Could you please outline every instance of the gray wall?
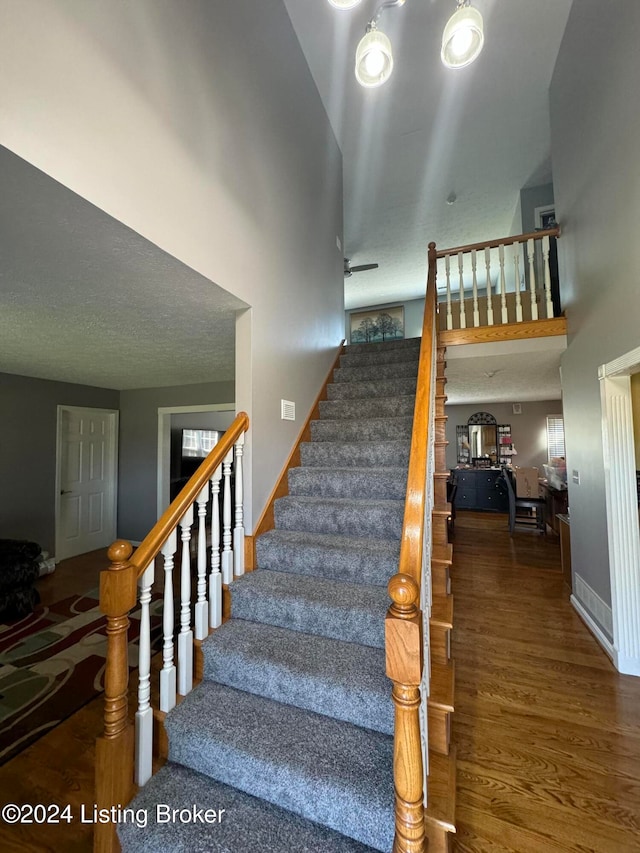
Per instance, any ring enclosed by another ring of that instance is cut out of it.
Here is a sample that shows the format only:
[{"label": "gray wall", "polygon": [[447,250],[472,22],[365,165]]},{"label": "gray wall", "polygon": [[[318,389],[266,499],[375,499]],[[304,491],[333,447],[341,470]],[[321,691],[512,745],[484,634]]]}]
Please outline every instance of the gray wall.
[{"label": "gray wall", "polygon": [[118,536],[135,541],[141,541],[155,523],[157,516],[158,409],[159,407],[173,407],[233,402],[234,398],[234,382],[220,382],[173,387],[122,391],[120,395],[120,439],[119,474]]},{"label": "gray wall", "polygon": [[513,465],[520,467],[538,467],[543,477],[542,466],[547,460],[546,416],[562,414],[562,402],[559,400],[522,402],[522,414],[514,416],[511,403],[497,403],[457,405],[446,405],[445,412],[448,417],[446,428],[446,437],[449,444],[446,451],[447,467],[452,469],[457,463],[456,440],[456,426],[467,424],[469,416],[479,411],[486,411],[494,415],[499,424],[510,424],[513,443],[518,454],[513,457]]},{"label": "gray wall", "polygon": [[57,405],[114,409],[119,408],[119,392],[111,390],[0,373],[0,538],[23,538],[37,542],[53,555],[55,550],[55,485],[56,463]]},{"label": "gray wall", "polygon": [[539,186],[523,189],[520,194],[520,200],[522,227],[522,233],[529,233],[535,230],[536,226],[535,217],[535,208],[542,207],[554,204],[554,189],[552,183]]},{"label": "gray wall", "polygon": [[640,30],[640,4],[635,0],[583,0],[573,4],[551,84],[550,98],[553,166],[556,214],[564,232],[558,246],[563,298],[568,324],[568,348],[562,360],[562,372],[568,470],[580,470],[580,486],[570,482],[572,566],[607,604],[611,600],[605,505],[605,490],[598,366],[638,347],[640,242],[636,236],[640,219],[640,191],[638,181],[638,152],[640,148],[640,111],[638,107],[638,82],[640,78],[640,53],[637,48],[637,35]]},{"label": "gray wall", "polygon": [[[223,0],[219,2],[138,0],[134,3],[22,0],[7,7],[0,30],[2,124],[0,138],[2,144],[251,306],[237,326],[236,403],[250,414],[253,429],[246,452],[250,517],[255,523],[344,336],[343,260],[335,239],[342,236],[342,158],[282,0]],[[296,401],[299,422],[280,421],[280,398]]]}]

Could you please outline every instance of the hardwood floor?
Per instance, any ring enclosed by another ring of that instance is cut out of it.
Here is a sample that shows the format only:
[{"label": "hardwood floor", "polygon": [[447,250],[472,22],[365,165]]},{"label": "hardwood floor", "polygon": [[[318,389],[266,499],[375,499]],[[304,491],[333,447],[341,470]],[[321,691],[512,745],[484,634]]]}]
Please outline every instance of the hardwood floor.
[{"label": "hardwood floor", "polygon": [[[558,538],[524,530],[509,538],[505,516],[457,512],[454,539],[453,589],[455,597],[454,653],[456,665],[456,691],[452,738],[457,747],[457,831],[453,848],[460,853],[589,853],[629,853],[640,850],[640,679],[619,676],[570,605],[561,577]],[[79,822],[80,805],[92,806],[94,744],[102,726],[102,701],[99,697],[0,769],[0,800],[6,802],[72,804],[72,824],[13,826],[0,822],[0,849],[9,853],[37,853],[41,851],[90,852],[93,827]],[[97,577],[87,568],[86,576],[95,587]]]},{"label": "hardwood floor", "polygon": [[453,848],[460,853],[536,853],[581,851],[599,853],[625,853],[640,850],[640,679],[617,674],[610,661],[570,605],[561,574],[558,537],[520,530],[510,539],[505,516],[458,511],[455,528],[452,576],[455,609],[453,653],[456,665],[455,712],[453,718],[453,740],[457,748],[457,831]]}]

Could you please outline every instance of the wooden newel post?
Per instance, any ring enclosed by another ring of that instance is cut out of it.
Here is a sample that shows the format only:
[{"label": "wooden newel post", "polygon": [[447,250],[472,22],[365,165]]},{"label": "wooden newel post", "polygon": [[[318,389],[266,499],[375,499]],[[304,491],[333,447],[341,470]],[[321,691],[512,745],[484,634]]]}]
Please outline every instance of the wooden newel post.
[{"label": "wooden newel post", "polygon": [[[105,670],[105,694],[104,733],[96,742],[96,806],[102,810],[125,805],[130,801],[133,790],[134,758],[134,730],[128,719],[128,685],[129,681],[128,646],[129,613],[135,605],[137,596],[137,568],[129,562],[133,549],[130,543],[118,539],[110,547],[107,553],[112,565],[100,575],[100,608],[107,617],[107,656]],[[94,825],[94,851],[109,853],[119,849],[115,824],[111,822]]]},{"label": "wooden newel post", "polygon": [[387,614],[385,624],[386,673],[393,683],[392,695],[395,707],[394,752],[395,814],[396,823],[393,853],[424,853],[428,844],[424,830],[423,775],[419,716],[421,679],[423,662],[422,628],[419,607],[419,586],[410,575],[398,574],[389,580],[388,589],[392,602]]}]

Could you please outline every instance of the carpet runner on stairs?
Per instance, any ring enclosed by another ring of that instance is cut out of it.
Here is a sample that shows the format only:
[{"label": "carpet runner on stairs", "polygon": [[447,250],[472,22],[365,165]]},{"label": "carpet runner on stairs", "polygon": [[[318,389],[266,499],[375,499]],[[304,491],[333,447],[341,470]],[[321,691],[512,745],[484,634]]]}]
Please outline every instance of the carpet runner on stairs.
[{"label": "carpet runner on stairs", "polygon": [[[129,821],[118,827],[123,851],[211,851],[215,853],[300,853],[362,853],[391,850],[394,836],[393,715],[391,684],[385,676],[384,619],[389,603],[386,586],[398,565],[420,339],[348,346],[320,407],[320,419],[311,424],[311,442],[301,446],[301,467],[289,471],[289,495],[275,502],[275,529],[258,538],[256,552],[259,569],[236,580],[232,587],[232,618],[203,642],[204,679],[166,718],[170,761],[139,793],[130,808],[144,809],[151,819],[144,829]],[[179,809],[225,809],[215,822],[154,822],[157,802]]]}]

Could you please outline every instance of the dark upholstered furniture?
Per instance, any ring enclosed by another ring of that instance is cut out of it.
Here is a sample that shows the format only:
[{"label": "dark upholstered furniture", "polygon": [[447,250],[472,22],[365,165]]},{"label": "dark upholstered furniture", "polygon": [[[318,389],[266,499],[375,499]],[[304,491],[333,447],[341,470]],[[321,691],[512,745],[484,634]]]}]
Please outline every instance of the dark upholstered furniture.
[{"label": "dark upholstered furniture", "polygon": [[41,547],[36,543],[22,540],[0,539],[0,622],[4,623],[17,620],[31,613],[34,607],[39,601],[39,595],[35,587],[35,583],[39,576],[39,566],[41,555]]}]

